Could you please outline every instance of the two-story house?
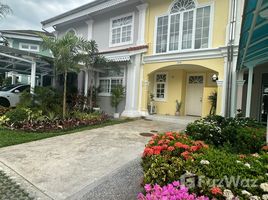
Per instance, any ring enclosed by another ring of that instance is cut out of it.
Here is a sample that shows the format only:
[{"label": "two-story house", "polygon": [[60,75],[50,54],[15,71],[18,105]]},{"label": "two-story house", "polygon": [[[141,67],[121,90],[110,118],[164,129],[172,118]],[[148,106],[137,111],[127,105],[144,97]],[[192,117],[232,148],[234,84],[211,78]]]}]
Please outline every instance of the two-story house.
[{"label": "two-story house", "polygon": [[142,54],[147,51],[147,46],[145,42],[145,25],[147,4],[144,4],[141,0],[98,0],[67,12],[42,22],[43,28],[46,29],[53,27],[55,29],[56,37],[60,37],[68,32],[71,32],[80,37],[90,40],[95,40],[98,45],[99,52],[109,60],[117,63],[115,68],[107,70],[97,70],[92,74],[88,74],[82,70],[78,75],[76,80],[80,93],[86,94],[92,81],[99,90],[98,99],[98,103],[101,109],[109,113],[115,112],[111,105],[111,91],[113,87],[120,84],[126,87],[126,96],[119,106],[119,110],[123,116],[132,117],[140,116],[139,107],[140,88],[142,83],[140,78],[142,73],[140,69],[142,62]]},{"label": "two-story house", "polygon": [[[227,97],[228,79],[228,70],[232,72],[236,65],[237,53],[242,12],[243,12],[242,0],[238,0],[234,6],[231,0],[147,0],[148,6],[146,25],[146,40],[149,47],[147,52],[144,57],[144,65],[142,66],[143,76],[143,80],[141,106],[141,110],[146,113],[151,94],[154,96],[154,102],[158,114],[167,115],[174,115],[176,110],[176,100],[182,103],[181,114],[193,116],[204,116],[208,115],[211,107],[211,103],[208,98],[212,93],[217,92],[217,109],[216,113],[224,115]],[[228,55],[231,31],[235,37],[232,41],[232,63]],[[237,79],[233,79],[235,85]]]},{"label": "two-story house", "polygon": [[[1,37],[5,38],[8,44],[7,45],[12,48],[24,51],[38,55],[46,57],[52,57],[51,51],[44,48],[42,43],[43,41],[39,34],[45,34],[50,37],[54,37],[53,34],[46,32],[31,30],[0,30]],[[30,84],[30,72],[30,67],[29,70],[23,74],[21,73],[17,70],[12,71],[12,70],[8,71],[7,72],[8,68],[6,68],[6,76],[8,77],[12,77],[12,81],[13,83],[18,82],[26,84]],[[46,73],[41,73],[40,76],[36,76],[37,85],[50,85],[51,83],[51,77]],[[19,62],[15,62],[11,65],[18,65],[13,67],[18,68],[20,67],[18,66],[23,64]],[[42,65],[47,65],[47,63],[46,63]]]}]

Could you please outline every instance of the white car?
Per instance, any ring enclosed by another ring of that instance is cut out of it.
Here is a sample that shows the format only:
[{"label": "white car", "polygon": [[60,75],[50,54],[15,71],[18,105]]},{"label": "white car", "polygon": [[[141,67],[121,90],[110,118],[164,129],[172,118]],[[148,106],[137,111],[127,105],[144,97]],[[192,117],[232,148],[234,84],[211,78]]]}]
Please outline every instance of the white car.
[{"label": "white car", "polygon": [[14,85],[5,86],[1,88],[0,89],[0,106],[9,107],[14,107],[18,104],[20,100],[20,96],[22,92],[26,90],[30,90],[30,85],[16,84]]}]

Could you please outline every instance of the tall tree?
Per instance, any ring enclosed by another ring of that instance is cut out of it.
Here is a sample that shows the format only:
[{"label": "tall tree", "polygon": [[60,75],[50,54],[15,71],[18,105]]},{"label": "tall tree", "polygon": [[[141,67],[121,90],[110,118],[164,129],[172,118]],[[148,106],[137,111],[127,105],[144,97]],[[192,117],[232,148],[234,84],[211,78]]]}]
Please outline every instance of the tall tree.
[{"label": "tall tree", "polygon": [[78,72],[79,70],[79,64],[82,60],[81,48],[82,46],[82,39],[77,37],[73,34],[71,33],[67,33],[66,35],[60,38],[55,39],[44,35],[41,35],[42,39],[43,39],[44,47],[51,50],[54,58],[54,65],[56,69],[57,73],[63,74],[64,78],[64,82],[63,103],[63,118],[67,117],[66,116],[66,102],[67,84],[67,80],[68,72]]},{"label": "tall tree", "polygon": [[[97,43],[93,40],[87,41],[84,40],[82,43],[82,48],[84,53],[83,56],[83,62],[85,66],[87,75],[88,78],[91,75],[89,89],[90,87],[89,102],[89,108],[92,109],[93,105],[93,90],[94,84],[93,80],[94,74],[94,69],[98,68],[100,69],[104,69],[109,63],[105,57],[104,57],[99,54],[98,47]],[[87,96],[87,91],[85,95]],[[88,84],[89,83],[85,84],[88,85]],[[87,90],[87,88],[84,89]]]},{"label": "tall tree", "polygon": [[0,1],[0,19],[5,17],[7,15],[12,13],[12,11],[10,7],[8,5],[4,4]]}]

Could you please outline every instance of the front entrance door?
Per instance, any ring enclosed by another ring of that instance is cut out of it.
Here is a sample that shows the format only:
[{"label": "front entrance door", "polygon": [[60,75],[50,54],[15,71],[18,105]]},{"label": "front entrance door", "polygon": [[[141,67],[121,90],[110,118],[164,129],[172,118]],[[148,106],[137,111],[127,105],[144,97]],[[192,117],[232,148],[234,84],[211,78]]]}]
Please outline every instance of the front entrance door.
[{"label": "front entrance door", "polygon": [[202,101],[203,97],[204,79],[204,75],[196,74],[190,74],[187,79],[187,83],[186,100],[186,115],[197,116],[201,116],[202,114]]}]

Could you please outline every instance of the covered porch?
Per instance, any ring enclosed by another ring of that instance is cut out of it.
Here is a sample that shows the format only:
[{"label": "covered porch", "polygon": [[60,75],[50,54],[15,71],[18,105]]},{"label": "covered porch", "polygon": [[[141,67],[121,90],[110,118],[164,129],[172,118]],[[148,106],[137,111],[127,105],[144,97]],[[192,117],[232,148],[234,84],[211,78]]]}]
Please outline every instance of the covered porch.
[{"label": "covered porch", "polygon": [[[147,84],[143,87],[148,91],[144,92],[146,98],[147,110],[149,114],[153,114],[159,116],[173,116],[188,117],[193,117],[196,119],[212,114],[221,114],[222,110],[222,94],[223,78],[222,74],[223,65],[219,59],[206,60],[207,64],[202,65],[200,61],[176,64],[162,63],[162,67],[156,68],[149,70],[147,74],[143,74],[148,80]],[[144,65],[144,73],[149,69],[151,64]],[[215,99],[212,106],[211,98]],[[218,64],[213,63],[214,61]]]},{"label": "covered porch", "polygon": [[251,117],[256,119],[263,123],[267,123],[267,144],[268,142],[268,125],[267,121],[268,119],[267,115],[268,111],[268,5],[267,1],[262,0],[252,1],[246,0],[244,9],[243,22],[241,32],[238,61],[237,68],[238,77],[240,77],[238,81],[242,83],[237,89],[237,95],[234,96],[237,97],[237,103],[242,105],[242,109],[246,117]]}]

